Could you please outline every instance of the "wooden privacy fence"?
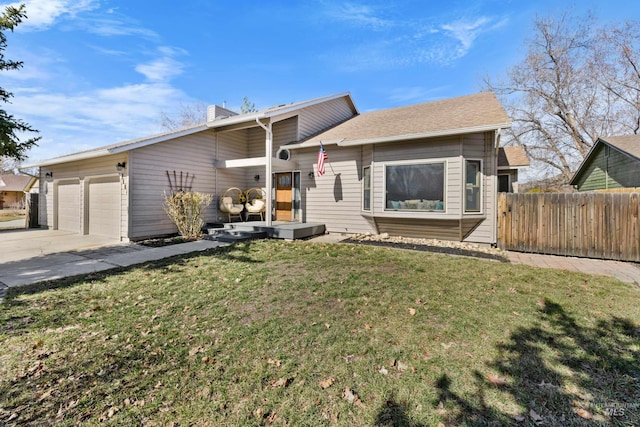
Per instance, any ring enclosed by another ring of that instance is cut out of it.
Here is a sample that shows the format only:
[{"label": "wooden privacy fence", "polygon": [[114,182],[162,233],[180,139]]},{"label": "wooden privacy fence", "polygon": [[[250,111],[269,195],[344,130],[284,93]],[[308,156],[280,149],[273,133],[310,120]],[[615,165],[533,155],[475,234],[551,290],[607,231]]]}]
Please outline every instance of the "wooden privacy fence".
[{"label": "wooden privacy fence", "polygon": [[498,201],[498,244],[501,249],[527,252],[640,262],[640,238],[639,193],[547,193],[525,194],[500,193]]}]

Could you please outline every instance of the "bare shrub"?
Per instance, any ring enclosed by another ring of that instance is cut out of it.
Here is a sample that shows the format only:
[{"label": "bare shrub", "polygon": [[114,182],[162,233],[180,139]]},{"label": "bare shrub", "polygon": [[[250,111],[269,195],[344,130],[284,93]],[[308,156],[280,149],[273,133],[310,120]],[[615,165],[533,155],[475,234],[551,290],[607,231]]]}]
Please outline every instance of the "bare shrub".
[{"label": "bare shrub", "polygon": [[163,208],[170,219],[176,225],[181,236],[185,238],[196,238],[200,236],[202,227],[204,224],[203,214],[205,210],[212,202],[212,195],[196,192],[186,191],[188,192],[180,191],[172,193],[164,193],[164,201]]}]

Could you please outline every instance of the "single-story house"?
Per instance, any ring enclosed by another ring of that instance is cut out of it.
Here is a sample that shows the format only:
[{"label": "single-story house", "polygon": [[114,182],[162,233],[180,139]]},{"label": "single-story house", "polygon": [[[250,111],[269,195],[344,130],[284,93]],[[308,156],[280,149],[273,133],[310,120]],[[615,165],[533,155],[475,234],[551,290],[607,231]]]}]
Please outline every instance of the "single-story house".
[{"label": "single-story house", "polygon": [[523,148],[519,146],[506,146],[504,147],[500,147],[498,153],[498,192],[518,193],[519,189],[519,171],[529,166],[530,162]]},{"label": "single-story house", "polygon": [[11,174],[0,174],[0,209],[21,209],[25,207],[25,191],[29,191],[29,185],[33,182],[30,176]]},{"label": "single-story house", "polygon": [[620,188],[635,188],[640,187],[640,135],[624,135],[598,138],[570,181],[570,185],[575,186],[578,191],[606,190]]},{"label": "single-story house", "polygon": [[[391,109],[360,113],[347,92],[238,115],[220,106],[209,106],[207,122],[201,125],[72,154],[30,165],[40,167],[40,223],[52,228],[133,240],[174,233],[176,229],[162,209],[163,193],[179,188],[214,194],[216,198],[204,216],[207,222],[225,221],[227,217],[219,208],[217,199],[230,187],[262,189],[266,195],[266,226],[273,221],[292,221],[324,224],[329,232],[356,233],[379,233],[485,243],[496,243],[496,201],[498,178],[498,150],[501,130],[510,126],[510,119],[492,92],[483,93]],[[326,151],[325,174],[317,171],[320,147]]]}]

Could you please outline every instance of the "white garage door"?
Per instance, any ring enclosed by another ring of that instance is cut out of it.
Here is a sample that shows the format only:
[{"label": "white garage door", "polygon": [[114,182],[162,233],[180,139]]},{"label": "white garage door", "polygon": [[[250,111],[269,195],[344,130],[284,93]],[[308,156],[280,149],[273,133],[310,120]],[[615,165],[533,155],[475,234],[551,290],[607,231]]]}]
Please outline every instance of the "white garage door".
[{"label": "white garage door", "polygon": [[57,201],[57,228],[60,230],[80,232],[80,226],[81,222],[80,217],[80,186],[79,181],[69,181],[59,183],[57,189],[58,200]]},{"label": "white garage door", "polygon": [[113,177],[94,179],[90,180],[88,189],[89,195],[88,218],[89,234],[94,235],[98,235],[116,238],[120,239],[120,221],[121,215],[120,184],[119,177]]}]

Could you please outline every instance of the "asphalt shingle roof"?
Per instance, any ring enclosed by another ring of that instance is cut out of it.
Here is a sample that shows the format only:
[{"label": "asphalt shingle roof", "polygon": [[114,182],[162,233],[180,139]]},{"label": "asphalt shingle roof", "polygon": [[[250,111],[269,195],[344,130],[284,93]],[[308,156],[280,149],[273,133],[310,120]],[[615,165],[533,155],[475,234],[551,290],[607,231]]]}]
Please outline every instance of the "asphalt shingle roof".
[{"label": "asphalt shingle roof", "polygon": [[509,146],[507,147],[500,147],[498,153],[498,167],[516,167],[529,166],[530,162],[523,148],[518,146]]},{"label": "asphalt shingle roof", "polygon": [[369,112],[358,115],[335,127],[308,139],[318,141],[340,140],[347,141],[356,141],[425,134],[493,125],[508,125],[511,121],[500,103],[492,92],[483,92],[477,94],[400,107]]},{"label": "asphalt shingle roof", "polygon": [[599,138],[602,140],[612,146],[636,158],[640,159],[640,135],[634,135],[615,136],[605,137]]}]

